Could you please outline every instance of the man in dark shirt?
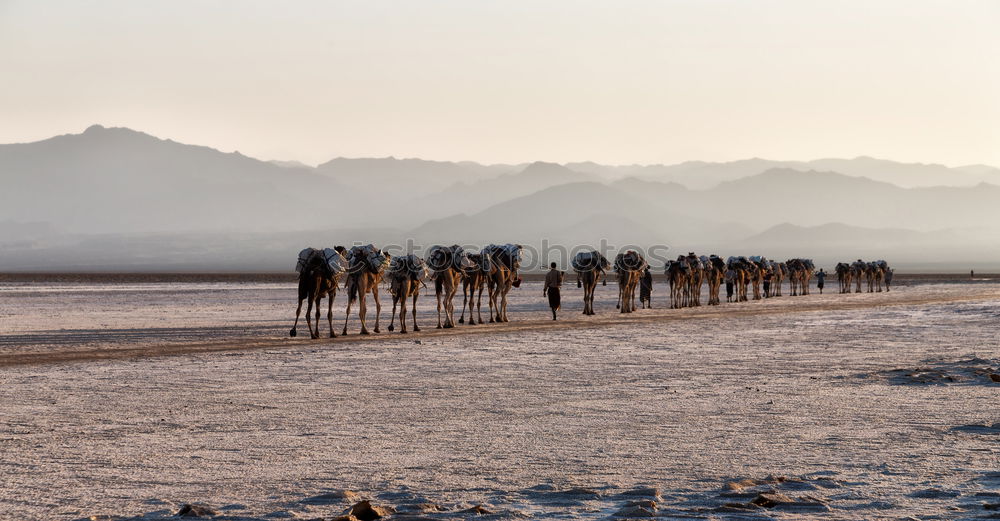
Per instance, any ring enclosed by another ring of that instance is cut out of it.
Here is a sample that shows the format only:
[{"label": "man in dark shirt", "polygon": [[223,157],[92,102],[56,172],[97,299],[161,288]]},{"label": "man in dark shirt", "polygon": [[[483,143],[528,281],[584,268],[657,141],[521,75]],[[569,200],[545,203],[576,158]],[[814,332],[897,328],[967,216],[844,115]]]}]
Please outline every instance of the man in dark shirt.
[{"label": "man in dark shirt", "polygon": [[550,270],[546,276],[543,291],[543,296],[547,296],[553,319],[556,320],[556,313],[559,308],[561,303],[560,296],[560,288],[563,281],[563,272],[557,270],[557,264],[553,261],[550,266]]},{"label": "man in dark shirt", "polygon": [[821,295],[823,293],[824,283],[825,278],[826,274],[822,268],[821,268],[817,274],[817,286]]}]

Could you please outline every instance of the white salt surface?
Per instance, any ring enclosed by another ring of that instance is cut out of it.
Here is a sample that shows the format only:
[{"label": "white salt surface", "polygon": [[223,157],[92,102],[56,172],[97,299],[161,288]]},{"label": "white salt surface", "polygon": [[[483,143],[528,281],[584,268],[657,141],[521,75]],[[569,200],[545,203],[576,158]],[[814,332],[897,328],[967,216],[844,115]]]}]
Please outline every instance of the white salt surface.
[{"label": "white salt surface", "polygon": [[[516,290],[510,317],[526,327],[494,333],[484,324],[472,335],[386,337],[385,324],[379,341],[288,339],[291,285],[169,285],[4,287],[0,291],[0,353],[12,353],[225,340],[274,339],[265,349],[162,357],[0,367],[0,518],[50,520],[102,515],[160,519],[193,502],[208,504],[228,519],[320,518],[340,514],[351,500],[303,501],[332,490],[350,489],[378,504],[405,509],[411,503],[434,502],[444,510],[420,514],[433,519],[478,518],[458,511],[482,503],[494,519],[605,519],[634,499],[618,495],[641,486],[660,489],[651,512],[665,518],[746,519],[949,519],[987,517],[1000,502],[998,388],[988,377],[1000,369],[1000,285],[948,284],[894,288],[891,294],[790,297],[690,311],[661,309],[636,313],[635,322],[614,322],[613,284],[600,290],[595,327],[541,328],[546,314],[537,283]],[[799,506],[751,507],[749,501],[772,488],[800,501]],[[579,322],[579,290],[567,287],[565,316]],[[433,329],[433,297],[421,299],[421,326]],[[665,308],[663,286],[654,294],[658,308]],[[727,483],[742,479],[758,480],[727,488]],[[343,317],[342,296],[337,308],[338,328]],[[836,309],[847,300],[858,308]]]}]

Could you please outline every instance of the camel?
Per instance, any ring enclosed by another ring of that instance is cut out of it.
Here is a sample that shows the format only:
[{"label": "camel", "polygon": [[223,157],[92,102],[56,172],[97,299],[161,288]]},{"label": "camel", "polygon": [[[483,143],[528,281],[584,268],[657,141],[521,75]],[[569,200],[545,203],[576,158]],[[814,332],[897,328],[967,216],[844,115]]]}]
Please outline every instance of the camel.
[{"label": "camel", "polygon": [[868,287],[868,292],[882,292],[882,281],[884,274],[882,266],[876,262],[871,262],[867,264],[865,273]]},{"label": "camel", "polygon": [[801,259],[798,258],[785,261],[790,271],[789,277],[791,293],[792,296],[809,294],[809,284],[815,268],[811,259]]},{"label": "camel", "polygon": [[491,244],[483,248],[482,253],[489,255],[493,263],[493,268],[487,280],[490,304],[491,322],[510,322],[507,312],[508,296],[509,291],[520,284],[518,273],[521,259],[522,245],[509,243],[501,246]]},{"label": "camel", "polygon": [[[320,317],[320,302],[325,295],[328,299],[328,312],[327,316],[330,330],[330,338],[336,337],[333,325],[333,305],[340,278],[346,270],[347,262],[343,255],[344,249],[341,245],[333,249],[320,250],[308,247],[300,252],[297,269],[299,273],[298,292],[298,302],[295,321],[289,333],[292,338],[297,336],[297,325],[301,312],[303,299],[307,301],[306,319],[311,338],[316,339],[320,337],[319,329]],[[314,303],[316,308],[315,325],[314,330],[310,317]]]},{"label": "camel", "polygon": [[[454,314],[454,298],[462,281],[464,269],[471,266],[468,260],[467,255],[459,245],[453,245],[449,247],[435,246],[430,249],[427,261],[432,273],[432,277],[435,283],[435,294],[437,302],[438,329],[455,327]],[[444,312],[444,320],[442,324],[442,308]]]},{"label": "camel", "polygon": [[689,275],[686,264],[676,259],[676,261],[668,261],[665,267],[665,275],[667,276],[670,289],[670,309],[677,309],[686,306],[685,296],[687,287],[689,287],[688,280]]},{"label": "camel", "polygon": [[487,281],[493,268],[493,263],[488,254],[479,253],[466,255],[473,266],[462,270],[463,306],[459,321],[460,325],[465,322],[464,317],[467,306],[469,310],[469,325],[477,325],[477,319],[473,317],[473,309],[475,309],[479,324],[484,323],[481,314],[481,303],[483,292],[487,285]]},{"label": "camel", "polygon": [[595,315],[593,307],[594,297],[598,281],[603,280],[606,285],[606,271],[610,268],[610,264],[606,258],[597,251],[593,250],[588,252],[581,252],[577,254],[572,262],[573,269],[577,274],[577,279],[578,287],[582,287],[584,291],[583,299],[584,303],[583,315]]},{"label": "camel", "polygon": [[621,313],[631,313],[637,308],[635,295],[641,273],[648,266],[640,253],[634,250],[628,250],[627,252],[618,254],[615,260],[614,267],[617,273],[617,277],[619,288],[619,295],[617,307]]},{"label": "camel", "polygon": [[762,285],[766,274],[768,270],[768,262],[764,257],[758,256],[749,257],[750,263],[750,280],[753,290],[753,300],[762,300]]},{"label": "camel", "polygon": [[856,284],[855,293],[861,293],[862,281],[863,276],[864,278],[866,264],[860,259],[851,264],[851,276],[855,283]]},{"label": "camel", "polygon": [[748,301],[747,292],[747,288],[751,281],[753,273],[752,271],[754,266],[745,256],[738,257],[729,257],[727,260],[728,267],[734,271],[735,275],[734,279],[735,293],[735,298],[736,302],[741,302]]},{"label": "camel", "polygon": [[694,252],[689,252],[688,256],[684,259],[689,267],[688,285],[687,289],[688,299],[689,306],[700,306],[701,287],[704,279],[704,265]]},{"label": "camel", "polygon": [[709,298],[708,305],[720,305],[720,287],[724,279],[726,268],[724,261],[718,256],[713,254],[708,257],[702,257],[702,262],[705,267],[704,273],[704,277],[707,283],[709,292]]},{"label": "camel", "polygon": [[365,246],[354,246],[347,253],[348,270],[345,288],[348,294],[348,301],[344,326],[341,334],[346,335],[352,305],[356,299],[358,303],[358,311],[361,327],[360,334],[365,335],[370,334],[366,321],[367,311],[366,296],[370,291],[376,303],[376,319],[374,332],[379,333],[380,314],[381,308],[379,296],[379,284],[382,280],[384,271],[390,262],[390,256],[370,244]]},{"label": "camel", "polygon": [[838,279],[840,294],[850,293],[852,271],[850,265],[846,263],[841,262],[836,265],[835,270]]},{"label": "camel", "polygon": [[390,324],[387,328],[390,332],[394,331],[394,324],[396,317],[397,303],[399,307],[400,334],[407,334],[406,320],[407,308],[407,299],[412,297],[412,329],[415,333],[420,331],[416,318],[416,305],[420,290],[427,275],[426,266],[423,259],[411,254],[401,257],[393,258],[387,273],[389,284],[389,290],[393,298],[393,307]]}]

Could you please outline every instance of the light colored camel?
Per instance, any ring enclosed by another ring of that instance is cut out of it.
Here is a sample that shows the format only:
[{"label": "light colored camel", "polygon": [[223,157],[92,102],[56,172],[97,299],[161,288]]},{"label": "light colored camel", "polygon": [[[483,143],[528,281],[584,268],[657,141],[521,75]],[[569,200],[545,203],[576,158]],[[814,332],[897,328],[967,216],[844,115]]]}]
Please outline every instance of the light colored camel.
[{"label": "light colored camel", "polygon": [[389,285],[389,290],[393,298],[393,307],[390,324],[387,328],[390,332],[394,331],[394,324],[397,314],[397,303],[399,307],[400,334],[407,334],[406,318],[407,312],[407,299],[412,297],[412,329],[415,333],[420,331],[416,318],[417,313],[416,306],[420,290],[424,286],[423,279],[426,273],[423,261],[414,255],[393,259],[393,265],[387,274]]},{"label": "light colored camel", "polygon": [[505,322],[509,321],[506,316],[507,300],[507,295],[511,289],[513,284],[514,276],[513,272],[505,265],[498,262],[494,262],[487,277],[487,285],[490,316],[489,323],[500,322]]},{"label": "light colored camel", "polygon": [[686,287],[688,306],[700,306],[701,289],[704,278],[704,266],[700,259],[692,252],[689,253],[685,260],[688,267],[688,287]]},{"label": "light colored camel", "polygon": [[371,293],[376,305],[376,319],[374,332],[379,333],[381,306],[379,296],[379,286],[382,279],[385,266],[382,260],[378,265],[373,264],[375,257],[389,261],[388,254],[369,245],[364,247],[352,247],[347,256],[348,264],[348,271],[346,276],[345,287],[348,297],[345,321],[342,334],[346,336],[352,305],[357,299],[358,303],[358,313],[361,324],[360,333],[364,335],[371,334],[367,328],[367,310],[366,295]]},{"label": "light colored camel", "polygon": [[508,303],[508,294],[515,285],[519,283],[518,270],[520,266],[521,253],[523,248],[520,244],[508,244],[500,246],[492,244],[483,248],[482,253],[489,255],[496,272],[491,272],[487,280],[490,299],[491,322],[510,322],[507,311]]},{"label": "light colored camel", "polygon": [[648,266],[640,253],[634,250],[628,250],[629,251],[617,255],[615,260],[614,267],[617,273],[617,277],[619,289],[619,295],[617,307],[621,313],[631,313],[637,308],[636,303],[636,292],[642,271]]},{"label": "light colored camel", "polygon": [[709,305],[720,305],[720,288],[724,280],[726,267],[724,261],[716,255],[712,255],[706,258],[702,257],[702,261],[705,267],[704,276],[709,292]]},{"label": "light colored camel", "polygon": [[690,306],[692,271],[683,256],[674,261],[670,261],[666,266],[665,271],[670,287],[671,308],[674,309]]},{"label": "light colored camel", "polygon": [[[450,247],[435,246],[430,249],[427,260],[434,281],[438,320],[437,328],[455,328],[454,311],[454,299],[463,278],[462,263],[462,258],[465,254],[459,245],[454,245]],[[442,309],[444,313],[444,319],[442,322]]]}]

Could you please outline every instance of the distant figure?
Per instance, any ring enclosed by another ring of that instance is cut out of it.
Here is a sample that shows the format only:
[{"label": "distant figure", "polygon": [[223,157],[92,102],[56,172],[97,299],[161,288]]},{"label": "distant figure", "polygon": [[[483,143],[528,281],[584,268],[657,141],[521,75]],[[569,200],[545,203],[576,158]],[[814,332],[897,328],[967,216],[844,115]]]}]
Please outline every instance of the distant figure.
[{"label": "distant figure", "polygon": [[887,269],[884,275],[884,281],[887,293],[890,289],[890,285],[893,277],[893,270],[891,269]]},{"label": "distant figure", "polygon": [[651,272],[648,266],[647,266],[640,278],[639,285],[640,283],[640,301],[644,309],[645,308],[651,308],[651,295],[653,284],[653,280]]},{"label": "distant figure", "polygon": [[763,277],[763,289],[765,298],[771,297],[770,291],[773,274],[772,270],[765,270]]},{"label": "distant figure", "polygon": [[736,273],[734,269],[730,268],[725,272],[724,280],[725,279],[727,295],[727,302],[732,302],[733,293],[734,285],[736,277]]},{"label": "distant figure", "polygon": [[556,320],[556,313],[559,308],[561,303],[560,296],[560,288],[563,281],[563,277],[564,273],[558,270],[555,261],[550,264],[550,270],[546,276],[543,291],[543,296],[547,296],[553,319]]},{"label": "distant figure", "polygon": [[826,275],[825,271],[821,268],[816,275],[817,279],[817,287],[821,295],[823,293],[824,283]]},{"label": "distant figure", "polygon": [[974,278],[974,270],[970,270],[970,279]]}]

